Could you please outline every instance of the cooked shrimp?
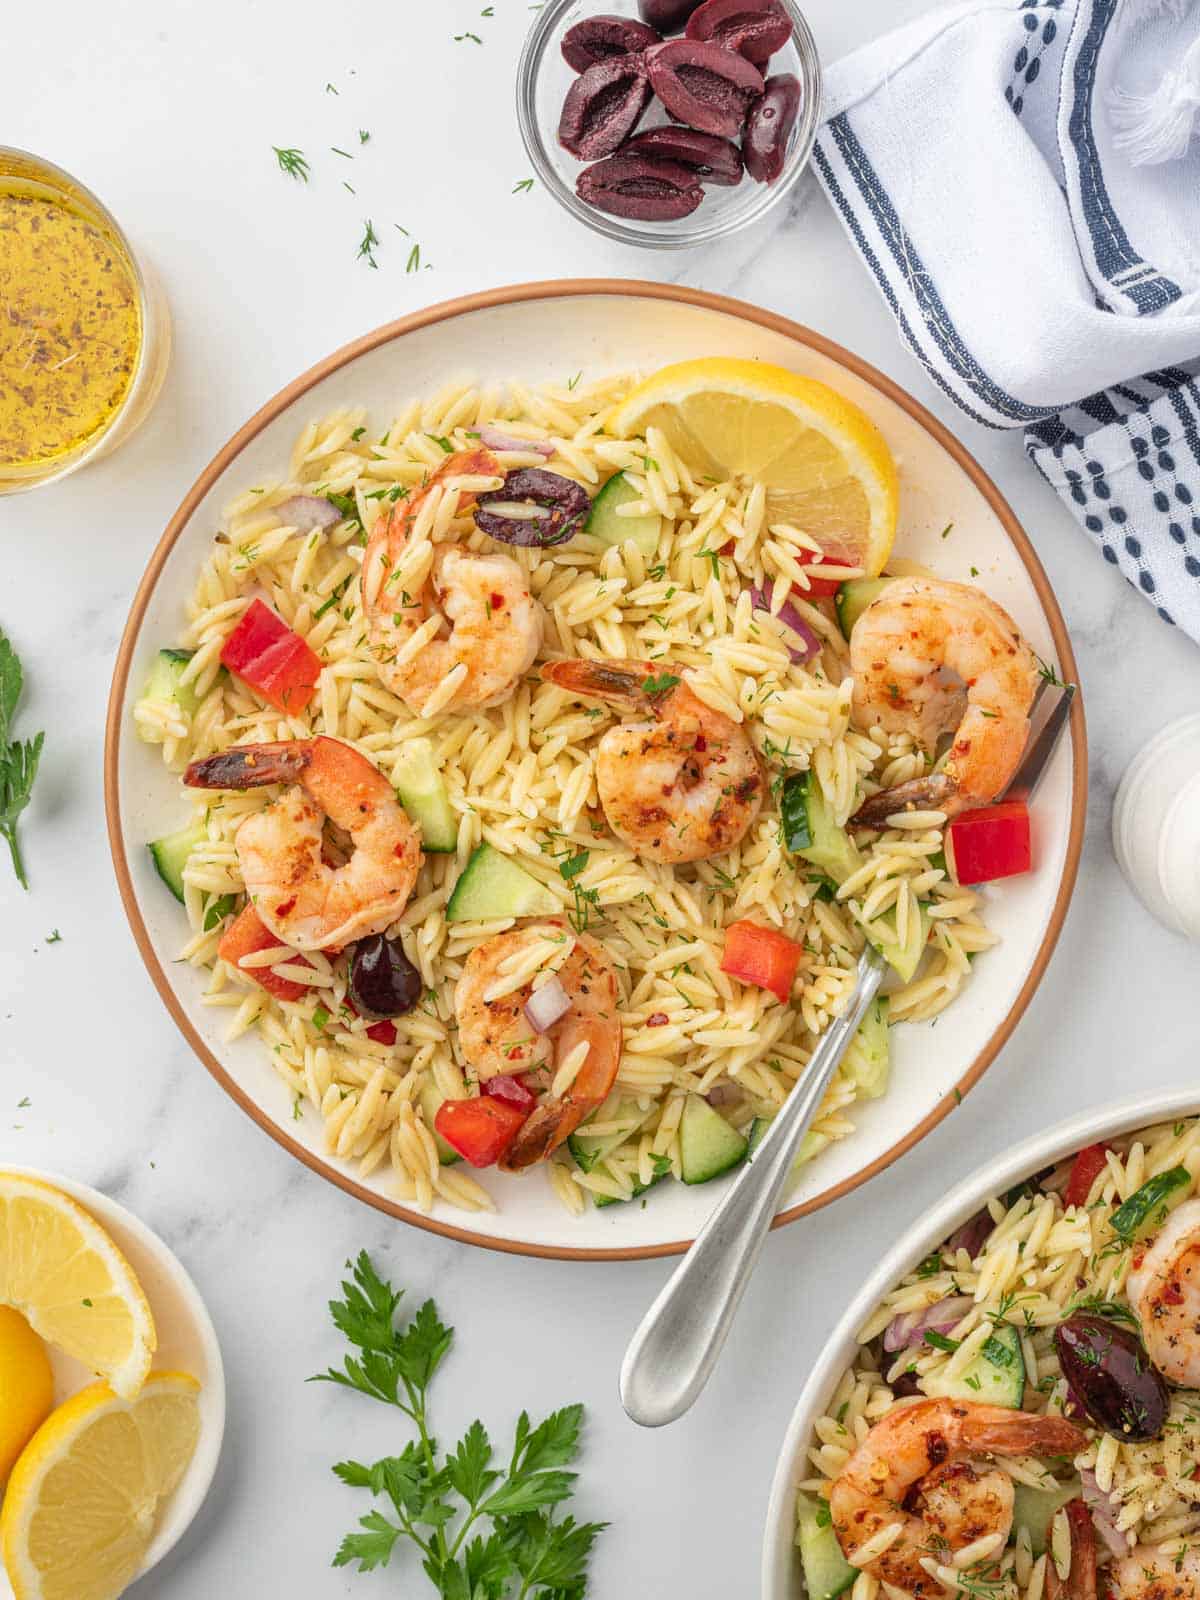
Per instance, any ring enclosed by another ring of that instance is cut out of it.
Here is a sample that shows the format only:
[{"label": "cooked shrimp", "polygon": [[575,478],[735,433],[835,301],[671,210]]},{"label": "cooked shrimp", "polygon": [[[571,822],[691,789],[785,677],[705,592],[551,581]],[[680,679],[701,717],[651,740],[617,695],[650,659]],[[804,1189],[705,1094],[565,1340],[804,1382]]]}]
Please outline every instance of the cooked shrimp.
[{"label": "cooked shrimp", "polygon": [[[298,950],[337,947],[382,931],[399,917],[414,888],[422,858],[418,832],[399,803],[391,784],[372,762],[342,741],[323,736],[310,740],[237,746],[189,765],[183,779],[192,787],[237,790],[285,782],[295,785],[239,826],[235,843],[246,889],[262,920],[275,936]],[[343,865],[331,865],[322,857],[326,819],[349,835],[353,850]]]},{"label": "cooked shrimp", "polygon": [[362,589],[368,637],[376,655],[381,679],[419,716],[438,691],[437,709],[484,707],[504,701],[533,662],[543,641],[543,612],[516,560],[499,553],[479,553],[455,544],[435,544],[426,575],[407,585],[401,560],[420,516],[432,497],[456,496],[459,510],[473,503],[476,492],[455,487],[454,479],[503,476],[502,468],[490,451],[479,449],[450,455],[422,488],[377,519],[364,555]]},{"label": "cooked shrimp", "polygon": [[1127,1556],[1116,1561],[1107,1574],[1109,1600],[1195,1600],[1200,1593],[1200,1548],[1192,1541],[1175,1541],[1161,1546],[1139,1545]]},{"label": "cooked shrimp", "polygon": [[1185,1388],[1200,1388],[1200,1199],[1189,1200],[1171,1213],[1154,1239],[1136,1255],[1124,1288],[1140,1322],[1144,1342],[1151,1361],[1168,1380]]},{"label": "cooked shrimp", "polygon": [[953,742],[943,768],[867,799],[851,821],[856,826],[881,826],[889,814],[909,807],[939,809],[950,815],[995,799],[1012,779],[1028,739],[1030,710],[1038,683],[1038,661],[1008,614],[978,588],[940,580],[914,577],[895,580],[860,615],[849,638],[855,718],[861,727],[880,726],[888,733],[909,733],[932,756],[939,736],[953,731]]},{"label": "cooked shrimp", "polygon": [[[1012,1479],[1001,1470],[973,1457],[1076,1453],[1086,1441],[1082,1431],[1061,1417],[1031,1415],[978,1403],[928,1399],[891,1411],[871,1429],[831,1487],[830,1508],[834,1530],[846,1560],[870,1572],[896,1594],[918,1600],[943,1594],[943,1586],[922,1564],[931,1558],[948,1564],[956,1552],[978,1544],[980,1561],[1003,1550],[1011,1528],[1014,1498]],[[901,1531],[881,1554],[864,1562],[859,1553],[866,1544],[897,1523]]]},{"label": "cooked shrimp", "polygon": [[[551,1090],[534,1109],[501,1165],[508,1170],[519,1171],[549,1156],[610,1093],[619,1067],[622,1038],[615,967],[605,948],[588,934],[573,935],[560,919],[521,927],[488,940],[471,951],[454,991],[462,1054],[482,1080],[504,1074],[545,1076],[560,1069],[581,1044],[588,1050],[573,1080],[558,1096]],[[556,963],[556,976],[571,1003],[569,1009],[545,1033],[536,1033],[523,1011],[534,990],[535,971],[514,988],[507,980],[522,966],[523,958],[541,945],[560,951],[565,941],[571,945],[564,959]]]},{"label": "cooked shrimp", "polygon": [[1052,1554],[1047,1562],[1044,1592],[1046,1600],[1097,1600],[1097,1546],[1094,1524],[1084,1501],[1076,1498],[1063,1509],[1069,1531],[1069,1564],[1065,1578],[1060,1576],[1054,1557],[1054,1519],[1046,1531],[1047,1545]]},{"label": "cooked shrimp", "polygon": [[687,863],[720,854],[736,846],[759,815],[766,783],[760,758],[744,728],[698,699],[668,664],[626,660],[570,661],[552,663],[542,668],[542,677],[575,695],[598,698],[641,717],[608,730],[599,741],[596,760],[597,783],[603,811],[614,833],[644,858],[664,864]]}]

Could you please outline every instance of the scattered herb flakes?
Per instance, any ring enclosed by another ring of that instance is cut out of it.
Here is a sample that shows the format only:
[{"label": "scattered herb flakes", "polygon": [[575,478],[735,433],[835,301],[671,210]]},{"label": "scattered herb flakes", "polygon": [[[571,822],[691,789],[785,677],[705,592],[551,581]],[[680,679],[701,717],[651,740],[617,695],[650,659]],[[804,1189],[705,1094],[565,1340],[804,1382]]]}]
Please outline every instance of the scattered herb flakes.
[{"label": "scattered herb flakes", "polygon": [[652,700],[660,698],[681,682],[680,678],[676,675],[668,673],[663,673],[657,676],[650,676],[643,680],[641,687],[644,693]]},{"label": "scattered herb flakes", "polygon": [[582,376],[582,370],[580,370],[569,379],[567,381],[567,387],[569,391],[574,391],[581,380]]},{"label": "scattered herb flakes", "polygon": [[332,82],[327,82],[325,86],[325,92],[334,94],[335,96],[339,95],[339,91]]},{"label": "scattered herb flakes", "polygon": [[513,194],[530,192],[535,185],[535,181],[533,177],[528,177],[515,184],[512,192]]},{"label": "scattered herb flakes", "polygon": [[62,935],[58,929],[54,928],[50,934],[46,936],[45,943],[51,945],[62,942]]},{"label": "scattered herb flakes", "polygon": [[406,263],[406,273],[412,273],[419,270],[421,262],[421,255],[419,242],[413,245]]},{"label": "scattered herb flakes", "polygon": [[30,1108],[32,1103],[29,1096],[24,1096],[17,1104],[17,1109],[26,1109]]},{"label": "scattered herb flakes", "polygon": [[360,145],[365,144],[370,141],[371,137],[370,131],[362,129],[358,129],[358,137]]},{"label": "scattered herb flakes", "polygon": [[461,42],[470,41],[482,45],[483,42],[480,36],[473,32],[469,31],[454,36],[454,42]]},{"label": "scattered herb flakes", "polygon": [[358,442],[364,436],[366,431],[365,426],[360,426],[352,432],[351,437],[352,442]]},{"label": "scattered herb flakes", "polygon": [[378,265],[374,255],[374,250],[380,242],[370,219],[367,219],[364,225],[364,231],[357,253],[357,258],[364,258],[372,269],[377,269]]},{"label": "scattered herb flakes", "polygon": [[940,535],[940,539],[944,540],[949,536],[954,526],[953,521],[945,526]]},{"label": "scattered herb flakes", "polygon": [[579,875],[587,867],[590,856],[590,852],[586,849],[582,849],[573,856],[560,862],[558,871],[563,880],[569,882]]},{"label": "scattered herb flakes", "polygon": [[346,159],[354,160],[354,156],[350,153],[338,147],[330,147],[332,152]]},{"label": "scattered herb flakes", "polygon": [[272,147],[280,169],[289,176],[307,183],[310,175],[309,165],[302,151],[295,148]]}]

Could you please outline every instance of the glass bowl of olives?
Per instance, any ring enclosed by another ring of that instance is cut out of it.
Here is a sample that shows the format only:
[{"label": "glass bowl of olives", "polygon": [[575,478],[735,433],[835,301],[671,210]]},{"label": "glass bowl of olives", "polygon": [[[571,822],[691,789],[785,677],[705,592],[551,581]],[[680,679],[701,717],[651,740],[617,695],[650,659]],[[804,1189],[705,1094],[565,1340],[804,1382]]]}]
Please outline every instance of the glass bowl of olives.
[{"label": "glass bowl of olives", "polygon": [[641,247],[679,249],[716,240],[762,218],[786,196],[808,164],[821,115],[821,68],[813,36],[796,0],[547,0],[530,29],[518,68],[517,107],[522,137],[539,179],[572,216],[611,239]]}]

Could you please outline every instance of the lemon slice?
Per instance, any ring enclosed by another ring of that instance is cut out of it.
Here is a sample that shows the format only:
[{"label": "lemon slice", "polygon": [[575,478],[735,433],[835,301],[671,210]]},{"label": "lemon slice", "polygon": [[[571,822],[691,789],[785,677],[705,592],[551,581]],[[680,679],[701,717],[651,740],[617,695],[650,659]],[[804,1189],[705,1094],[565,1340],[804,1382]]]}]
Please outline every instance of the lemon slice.
[{"label": "lemon slice", "polygon": [[152,1374],[134,1401],[121,1400],[104,1382],[87,1387],[60,1406],[35,1434],[14,1468],[0,1513],[0,1549],[17,1600],[115,1600],[139,1572],[152,1539],[162,1501],[177,1486],[193,1454],[199,1434],[198,1382],[185,1373]]},{"label": "lemon slice", "polygon": [[43,1342],[19,1313],[11,1308],[0,1306],[0,1490],[4,1484],[17,1458],[33,1434],[50,1412],[53,1402],[53,1374]]},{"label": "lemon slice", "polygon": [[46,1183],[0,1171],[0,1304],[16,1307],[37,1333],[108,1381],[117,1394],[129,1399],[137,1394],[149,1370],[157,1339],[152,1314],[133,1270],[103,1228],[77,1203]]},{"label": "lemon slice", "polygon": [[616,409],[608,426],[620,436],[644,435],[650,425],[659,428],[680,457],[706,475],[721,480],[744,476],[762,482],[767,492],[767,522],[787,522],[819,542],[826,561],[860,569],[869,577],[881,572],[894,541],[898,504],[896,465],[879,429],[858,407],[827,385],[771,364],[734,358],[706,358],[665,367],[637,387]]}]

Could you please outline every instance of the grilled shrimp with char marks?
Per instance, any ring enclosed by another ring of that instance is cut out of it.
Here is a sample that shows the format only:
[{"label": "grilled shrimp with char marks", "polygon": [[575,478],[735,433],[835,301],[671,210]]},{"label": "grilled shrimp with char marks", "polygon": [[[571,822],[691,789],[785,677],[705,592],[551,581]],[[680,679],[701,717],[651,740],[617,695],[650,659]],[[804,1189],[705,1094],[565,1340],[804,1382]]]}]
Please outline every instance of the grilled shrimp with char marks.
[{"label": "grilled shrimp with char marks", "polygon": [[[610,1093],[618,1073],[622,1041],[616,969],[604,946],[586,933],[572,934],[563,921],[554,918],[497,935],[471,950],[454,991],[461,1052],[480,1078],[486,1080],[499,1074],[535,1074],[535,1080],[558,1070],[577,1047],[588,1046],[576,1076],[559,1096],[551,1090],[536,1106],[500,1165],[516,1172],[548,1157]],[[534,992],[536,972],[514,989],[505,979],[519,967],[523,953],[540,943],[561,944],[570,940],[570,949],[554,973],[570,1001],[569,1008],[545,1033],[535,1032],[523,1010]]]},{"label": "grilled shrimp with char marks", "polygon": [[953,741],[944,767],[867,799],[850,822],[852,826],[881,827],[889,815],[907,808],[935,808],[952,816],[968,808],[989,803],[1004,791],[1017,769],[1028,738],[1030,712],[1040,676],[1037,659],[1007,612],[976,587],[936,579],[913,577],[894,580],[860,615],[850,635],[850,660],[854,683],[854,717],[860,727],[880,726],[888,733],[909,733],[931,756],[941,735],[953,732]]},{"label": "grilled shrimp with char marks", "polygon": [[1138,1545],[1106,1567],[1098,1568],[1096,1531],[1084,1501],[1074,1500],[1065,1508],[1069,1529],[1069,1563],[1065,1575],[1059,1576],[1053,1553],[1052,1524],[1046,1538],[1052,1552],[1046,1566],[1045,1600],[1195,1600],[1200,1593],[1200,1549],[1184,1539],[1158,1545]]},{"label": "grilled shrimp with char marks", "polygon": [[[241,823],[234,841],[247,892],[264,924],[278,938],[299,951],[336,947],[383,931],[400,916],[414,888],[422,860],[419,833],[399,803],[391,784],[373,763],[348,744],[324,735],[313,739],[236,746],[189,765],[183,779],[189,787],[238,790],[282,783],[292,785],[277,799]],[[327,819],[350,836],[352,850],[343,865],[331,865],[325,858],[324,826]]]},{"label": "grilled shrimp with char marks", "polygon": [[[450,455],[422,487],[379,517],[369,539],[363,561],[362,594],[368,635],[382,681],[420,716],[435,693],[452,680],[454,693],[440,703],[440,710],[490,707],[508,698],[532,664],[542,643],[544,618],[540,603],[532,596],[523,570],[513,558],[499,553],[481,553],[453,543],[435,544],[427,575],[409,591],[399,565],[421,512],[432,497],[455,496],[459,511],[473,504],[478,490],[458,488],[454,479],[503,479],[503,468],[489,450],[479,449]],[[438,631],[413,648],[418,631],[436,618]]]},{"label": "grilled shrimp with char marks", "polygon": [[766,785],[761,759],[743,727],[701,701],[666,663],[628,660],[568,660],[543,666],[542,677],[574,695],[601,699],[640,718],[609,729],[599,740],[595,774],[603,811],[614,833],[645,859],[669,865],[705,859],[730,850],[740,842],[759,814]]},{"label": "grilled shrimp with char marks", "polygon": [[[949,1566],[953,1554],[982,1542],[979,1559],[1002,1552],[1013,1524],[1014,1486],[1009,1474],[977,1457],[1074,1454],[1085,1444],[1085,1434],[1061,1417],[1030,1415],[980,1403],[927,1399],[893,1410],[875,1424],[832,1485],[829,1501],[833,1527],[844,1555],[851,1564],[866,1570],[907,1600],[923,1600],[944,1594],[943,1586],[922,1563],[932,1557]],[[881,1532],[898,1523],[902,1531],[882,1554],[863,1562],[859,1552]]]},{"label": "grilled shrimp with char marks", "polygon": [[1187,1201],[1169,1215],[1152,1241],[1140,1245],[1124,1287],[1139,1320],[1146,1349],[1154,1365],[1170,1382],[1189,1389],[1200,1388],[1200,1198]]}]

